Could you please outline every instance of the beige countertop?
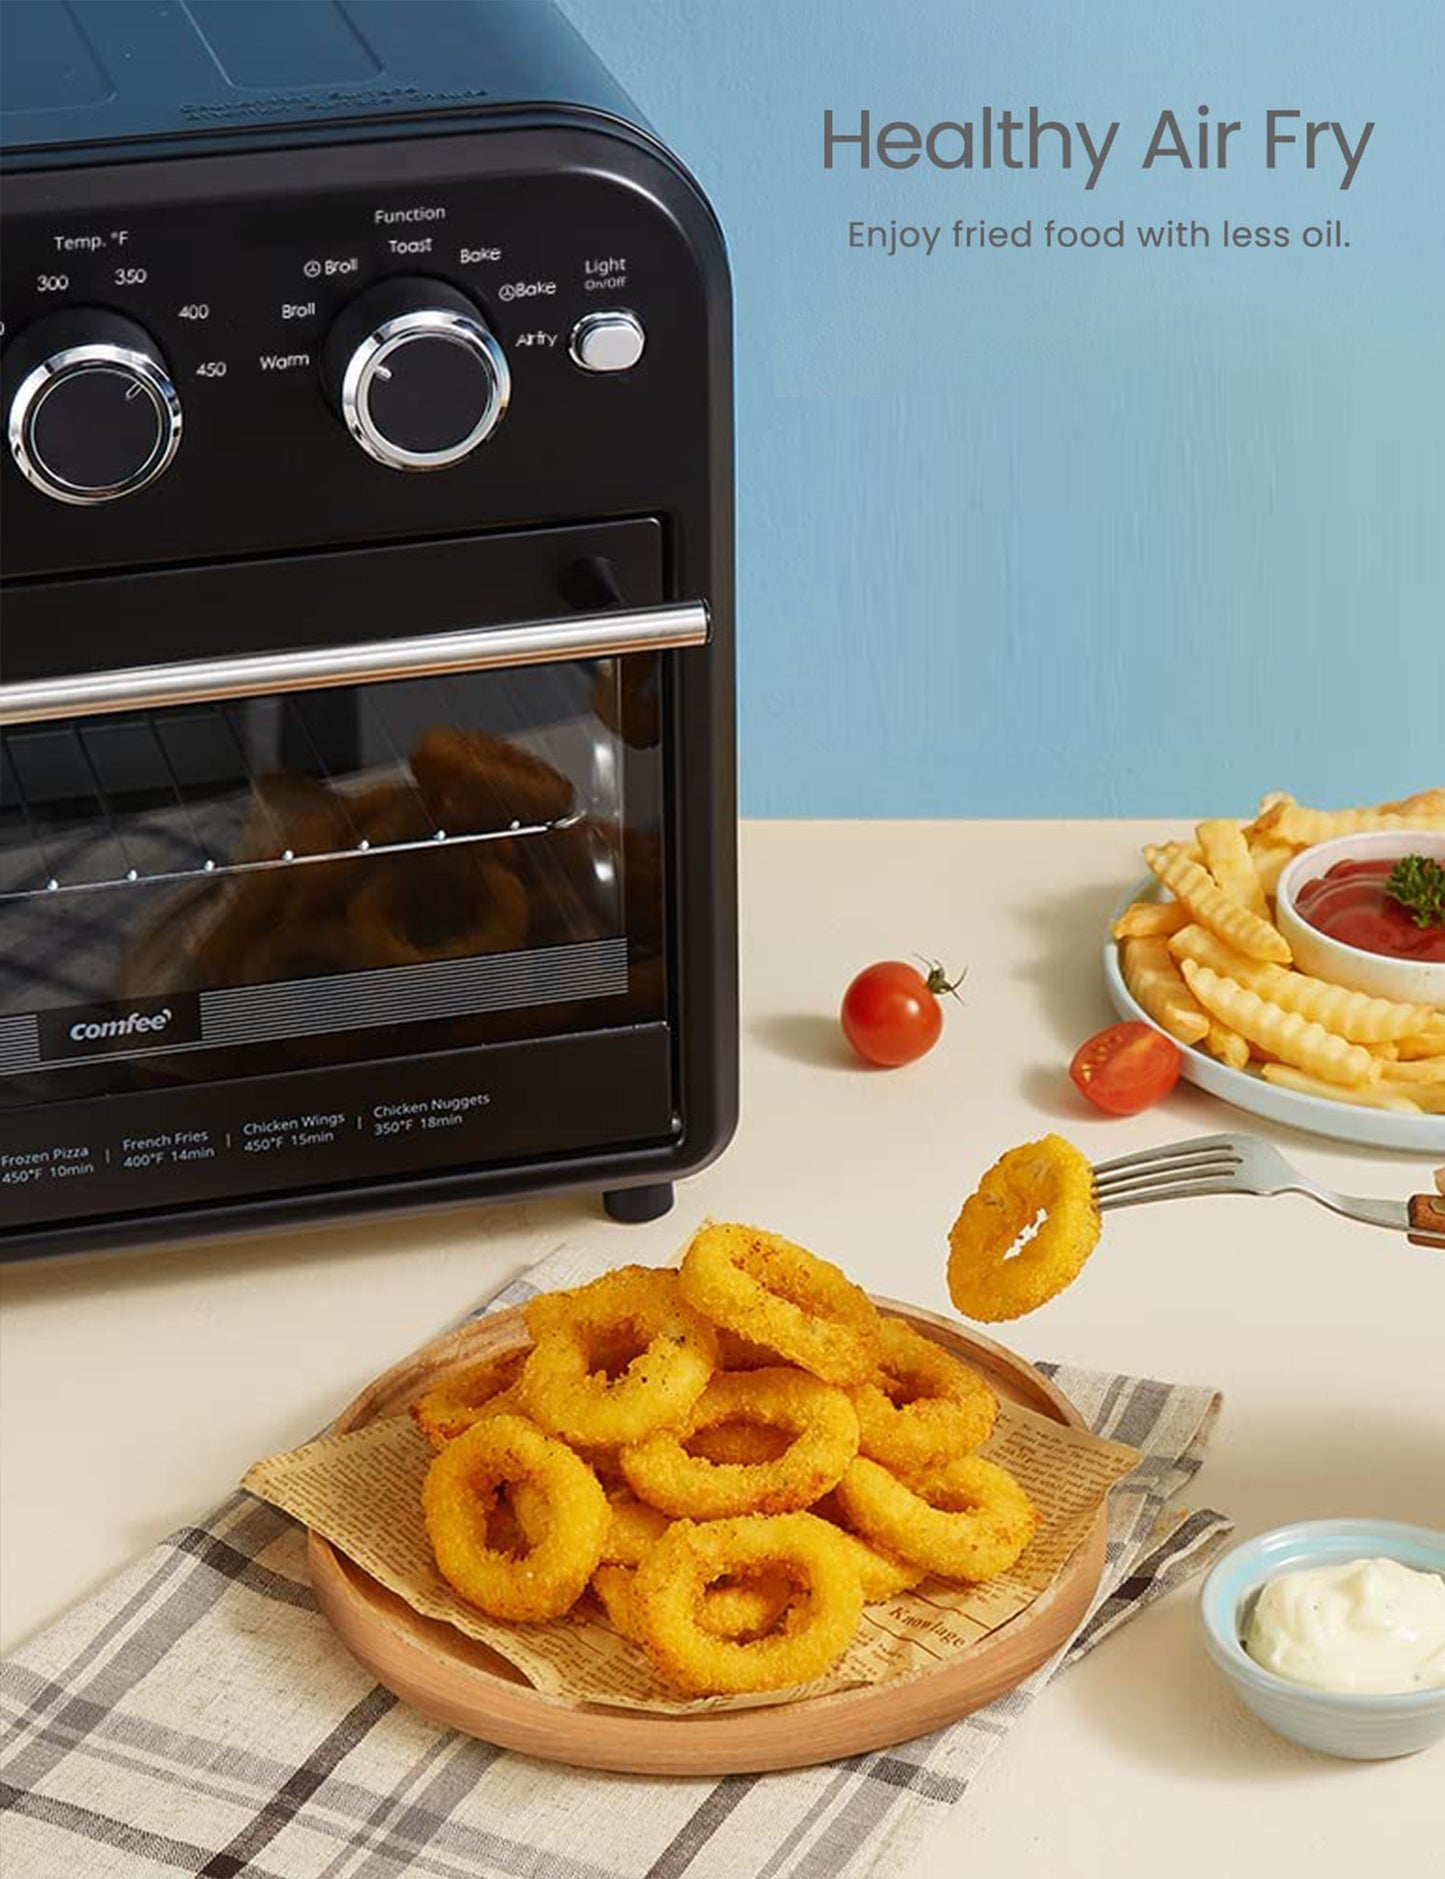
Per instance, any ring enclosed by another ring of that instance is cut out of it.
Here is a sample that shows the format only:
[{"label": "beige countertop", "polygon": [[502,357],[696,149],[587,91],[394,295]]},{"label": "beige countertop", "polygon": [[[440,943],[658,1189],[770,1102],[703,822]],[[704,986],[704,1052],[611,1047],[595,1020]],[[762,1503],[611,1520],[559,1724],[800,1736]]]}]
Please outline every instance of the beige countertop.
[{"label": "beige countertop", "polygon": [[[943,1237],[963,1196],[1003,1147],[1058,1127],[1096,1157],[1220,1127],[1259,1127],[1327,1183],[1398,1198],[1429,1185],[1424,1163],[1258,1126],[1184,1086],[1153,1112],[1116,1122],[1080,1110],[1064,1072],[1074,1045],[1109,1018],[1097,958],[1105,921],[1155,823],[752,823],[743,828],[743,1122],[728,1154],[681,1190],[672,1216],[642,1230],[611,1225],[591,1198],[420,1216],[6,1272],[0,1293],[0,1630],[9,1649],[150,1544],[217,1501],[254,1457],[302,1440],[374,1374],[552,1248],[587,1241],[615,1256],[663,1262],[704,1214],[751,1218],[815,1246],[875,1289],[944,1310]],[[1004,1334],[1023,1353],[1219,1385],[1226,1403],[1196,1495],[1233,1516],[1242,1535],[1294,1518],[1363,1513],[1445,1526],[1445,1258],[1288,1198],[1203,1200],[1111,1216],[1103,1243],[1074,1289]],[[1176,1879],[1237,1870],[1355,1878],[1381,1857],[1435,1845],[1444,1748],[1402,1763],[1352,1765],[1313,1758],[1273,1738],[1237,1705],[1204,1659],[1190,1590],[1144,1613],[1049,1690],[937,1836],[909,1879],[1000,1879],[1047,1868],[1081,1878],[1165,1865]],[[870,1074],[848,1059],[834,1020],[843,985],[862,963],[918,951],[970,966],[963,1007],[950,1006],[940,1047],[919,1066]]]}]

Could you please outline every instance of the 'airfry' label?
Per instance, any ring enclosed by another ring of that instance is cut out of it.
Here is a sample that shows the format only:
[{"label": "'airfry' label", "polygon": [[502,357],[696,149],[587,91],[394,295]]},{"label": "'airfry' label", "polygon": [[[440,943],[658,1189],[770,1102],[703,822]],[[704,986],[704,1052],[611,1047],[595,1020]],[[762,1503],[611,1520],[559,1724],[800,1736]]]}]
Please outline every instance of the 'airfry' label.
[{"label": "'airfry' label", "polygon": [[151,1049],[199,1041],[201,1034],[200,1004],[195,994],[172,994],[162,998],[140,999],[128,1003],[69,1007],[38,1014],[41,1060],[53,1062],[109,1054],[139,1054]]}]

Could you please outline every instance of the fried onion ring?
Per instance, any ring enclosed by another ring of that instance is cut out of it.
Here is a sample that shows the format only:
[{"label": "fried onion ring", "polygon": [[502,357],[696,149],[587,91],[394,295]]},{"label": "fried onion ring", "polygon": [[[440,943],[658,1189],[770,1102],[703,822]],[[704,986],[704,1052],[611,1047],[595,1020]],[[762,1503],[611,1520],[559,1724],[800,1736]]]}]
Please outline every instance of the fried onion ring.
[{"label": "fried onion ring", "polygon": [[602,1564],[636,1567],[647,1550],[670,1526],[669,1518],[657,1509],[629,1497],[609,1499],[609,1521],[601,1552]]},{"label": "fried onion ring", "polygon": [[[841,1656],[853,1637],[863,1605],[858,1576],[844,1549],[825,1524],[798,1513],[778,1516],[752,1515],[704,1523],[677,1521],[646,1555],[633,1580],[632,1592],[641,1641],[660,1676],[686,1692],[727,1694],[783,1688],[820,1676]],[[722,1580],[752,1576],[776,1571],[789,1582],[790,1600],[778,1623],[766,1635],[747,1641],[719,1638],[707,1631],[702,1617],[705,1591]]]},{"label": "fried onion ring", "polygon": [[[660,1430],[622,1451],[622,1470],[636,1495],[671,1515],[710,1520],[746,1514],[784,1514],[805,1508],[835,1485],[858,1450],[858,1422],[846,1393],[795,1369],[776,1369],[716,1374],[680,1429]],[[687,1443],[700,1431],[741,1420],[779,1429],[792,1438],[776,1460],[751,1463],[715,1462],[688,1450]]]},{"label": "fried onion ring", "polygon": [[[626,1488],[620,1465],[620,1447],[615,1445],[591,1446],[580,1443],[568,1443],[594,1473],[610,1495],[615,1488]],[[516,1413],[526,1413],[519,1400]]]},{"label": "fried onion ring", "polygon": [[791,1602],[793,1588],[786,1575],[776,1570],[766,1570],[753,1574],[726,1578],[709,1586],[704,1594],[699,1619],[702,1628],[712,1636],[738,1641],[755,1639],[772,1630]]},{"label": "fried onion ring", "polygon": [[619,1563],[605,1562],[598,1566],[591,1579],[591,1587],[613,1628],[624,1637],[637,1644],[641,1643],[640,1619],[635,1607],[633,1595],[636,1568]]},{"label": "fried onion ring", "polygon": [[[602,1560],[593,1576],[592,1586],[617,1630],[638,1642],[638,1627],[630,1605],[632,1575],[644,1556],[673,1523],[664,1513],[633,1498],[610,1497],[610,1518],[602,1549]],[[789,1602],[791,1588],[786,1578],[775,1572],[721,1583],[707,1589],[700,1617],[704,1628],[714,1635],[732,1638],[756,1636],[769,1629]]]},{"label": "fried onion ring", "polygon": [[[462,1598],[494,1618],[535,1623],[561,1615],[573,1605],[599,1564],[610,1512],[603,1490],[588,1467],[565,1446],[516,1415],[498,1415],[475,1424],[434,1456],[422,1490],[424,1520],[440,1571]],[[525,1553],[518,1554],[492,1545],[491,1530],[500,1488],[519,1489],[525,1482],[537,1497],[515,1495],[512,1503],[525,1538],[537,1537]]]},{"label": "fried onion ring", "polygon": [[515,1555],[523,1554],[540,1541],[546,1531],[549,1509],[547,1497],[533,1482],[524,1480],[499,1490],[494,1511],[487,1518],[487,1543],[492,1550]]},{"label": "fried onion ring", "polygon": [[906,1484],[875,1462],[861,1457],[850,1465],[838,1487],[838,1499],[850,1524],[871,1544],[880,1545],[944,1578],[972,1581],[988,1580],[1008,1569],[1024,1551],[1038,1524],[1037,1512],[1025,1492],[1006,1470],[980,1457],[967,1455],[918,1476]]},{"label": "fried onion ring", "polygon": [[873,1368],[878,1354],[879,1320],[870,1299],[833,1264],[776,1235],[741,1224],[707,1224],[694,1237],[683,1258],[678,1278],[684,1299],[707,1318],[742,1337],[776,1350],[782,1357],[832,1384],[861,1384]]},{"label": "fried onion ring", "polygon": [[[1012,1319],[1040,1307],[1076,1278],[1100,1237],[1100,1218],[1094,1198],[1092,1168],[1080,1150],[1052,1133],[1041,1140],[1008,1151],[991,1168],[964,1205],[949,1235],[948,1288],[954,1305],[963,1315],[986,1323]],[[1038,1221],[1037,1231],[1015,1253],[1011,1249]]]},{"label": "fried onion ring", "polygon": [[860,1427],[860,1453],[896,1471],[905,1472],[967,1453],[979,1447],[991,1433],[997,1411],[997,1399],[981,1377],[939,1345],[898,1318],[883,1317],[878,1374],[851,1392]]},{"label": "fried onion ring", "polygon": [[726,1371],[751,1370],[778,1366],[784,1360],[778,1352],[744,1337],[724,1327],[719,1327],[719,1368]]},{"label": "fried onion ring", "polygon": [[681,1299],[676,1272],[637,1266],[620,1267],[579,1290],[531,1302],[527,1320],[538,1339],[517,1384],[522,1404],[541,1426],[571,1442],[598,1447],[634,1442],[687,1416],[713,1375],[717,1344],[713,1328]]},{"label": "fried onion ring", "polygon": [[789,1446],[791,1438],[785,1431],[768,1425],[740,1420],[731,1420],[697,1430],[682,1442],[687,1454],[715,1463],[754,1464],[776,1461]]},{"label": "fried onion ring", "polygon": [[927,1576],[926,1568],[865,1540],[851,1529],[834,1492],[824,1497],[809,1510],[811,1517],[824,1519],[845,1543],[850,1558],[859,1574],[865,1606],[880,1602],[917,1585]]},{"label": "fried onion ring", "polygon": [[528,1353],[520,1348],[449,1373],[410,1406],[410,1413],[431,1447],[438,1451],[478,1421],[499,1413],[519,1413],[513,1389]]},{"label": "fried onion ring", "polygon": [[[701,1627],[711,1636],[738,1641],[754,1640],[773,1628],[792,1598],[792,1586],[784,1575],[771,1571],[748,1579],[725,1580],[705,1590],[698,1616]],[[614,1628],[633,1642],[642,1644],[642,1624],[632,1596],[636,1568],[604,1562],[593,1575],[592,1587]]]}]

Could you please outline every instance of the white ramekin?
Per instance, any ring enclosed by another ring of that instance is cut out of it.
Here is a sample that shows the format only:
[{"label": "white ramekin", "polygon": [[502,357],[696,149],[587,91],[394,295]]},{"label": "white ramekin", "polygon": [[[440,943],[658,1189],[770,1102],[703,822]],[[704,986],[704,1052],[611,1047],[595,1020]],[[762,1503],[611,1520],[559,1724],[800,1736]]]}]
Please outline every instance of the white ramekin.
[{"label": "white ramekin", "polygon": [[1276,893],[1276,923],[1291,948],[1296,968],[1312,976],[1393,1001],[1445,1007],[1445,962],[1414,961],[1366,951],[1325,935],[1311,925],[1296,911],[1295,896],[1305,884],[1322,876],[1341,860],[1394,857],[1417,853],[1445,864],[1445,833],[1404,829],[1372,832],[1336,838],[1301,851],[1280,873]]}]

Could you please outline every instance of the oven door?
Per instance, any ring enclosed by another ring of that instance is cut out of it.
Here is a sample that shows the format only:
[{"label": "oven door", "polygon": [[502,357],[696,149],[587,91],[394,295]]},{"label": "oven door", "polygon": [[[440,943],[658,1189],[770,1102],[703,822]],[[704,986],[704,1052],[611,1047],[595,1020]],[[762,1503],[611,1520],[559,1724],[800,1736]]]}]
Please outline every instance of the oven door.
[{"label": "oven door", "polygon": [[[0,1232],[138,1214],[616,1150],[665,1139],[676,1129],[668,949],[667,658],[707,639],[705,607],[662,604],[660,530],[645,521],[604,528],[606,555],[555,530],[525,606],[548,617],[495,619],[507,596],[494,544],[452,544],[271,563],[42,589],[27,623],[74,631],[77,589],[145,624],[152,649],[173,653],[182,621],[217,655],[5,681],[0,823]],[[322,640],[339,592],[360,578],[370,624],[392,612],[391,636]],[[282,652],[248,651],[244,635],[283,640]],[[313,575],[331,603],[314,614]]]}]

